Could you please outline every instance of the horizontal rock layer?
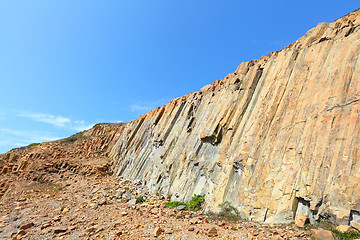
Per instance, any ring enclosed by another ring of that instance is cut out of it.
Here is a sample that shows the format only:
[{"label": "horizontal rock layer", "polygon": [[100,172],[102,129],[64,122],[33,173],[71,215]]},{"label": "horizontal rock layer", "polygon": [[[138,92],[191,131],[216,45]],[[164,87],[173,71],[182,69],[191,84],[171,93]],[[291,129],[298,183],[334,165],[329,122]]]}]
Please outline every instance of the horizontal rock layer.
[{"label": "horizontal rock layer", "polygon": [[[359,154],[360,136],[359,102],[360,96],[360,12],[356,11],[331,23],[321,23],[293,44],[280,51],[272,53],[257,60],[242,63],[235,72],[222,79],[204,87],[200,91],[172,100],[166,105],[158,108],[123,126],[99,125],[84,134],[90,137],[81,141],[70,151],[56,150],[51,159],[59,159],[72,154],[93,158],[98,152],[111,163],[114,175],[142,181],[153,192],[159,192],[175,200],[188,200],[195,194],[205,194],[207,210],[217,211],[220,204],[226,201],[239,209],[241,216],[250,220],[283,223],[291,222],[299,216],[306,217],[311,221],[323,217],[337,223],[347,224],[360,216],[360,158]],[[5,160],[11,162],[34,162],[34,153],[48,149],[54,143],[45,143],[19,155],[8,153],[0,163],[0,168],[6,169]]]}]

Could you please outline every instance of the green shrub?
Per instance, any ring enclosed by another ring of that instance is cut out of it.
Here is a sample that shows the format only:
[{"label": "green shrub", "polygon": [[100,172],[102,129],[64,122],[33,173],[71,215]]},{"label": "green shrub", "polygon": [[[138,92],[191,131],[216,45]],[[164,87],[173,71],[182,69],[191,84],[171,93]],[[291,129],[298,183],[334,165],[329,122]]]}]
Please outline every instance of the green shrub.
[{"label": "green shrub", "polygon": [[190,201],[186,203],[188,204],[187,205],[188,209],[195,211],[201,210],[201,207],[205,200],[205,194],[201,195],[198,195],[194,194],[194,195]]},{"label": "green shrub", "polygon": [[239,221],[239,220],[243,221],[243,220],[240,216],[238,209],[230,204],[231,203],[227,201],[225,202],[219,205],[219,206],[221,209],[219,213],[208,212],[207,214],[210,219],[214,220],[218,220],[220,219],[226,221]]},{"label": "green shrub", "polygon": [[223,215],[233,215],[238,216],[239,214],[239,213],[238,209],[231,205],[230,202],[226,201],[225,202],[219,205],[219,208],[220,206],[222,211],[219,213],[223,213]]},{"label": "green shrub", "polygon": [[331,231],[336,237],[336,239],[343,240],[347,240],[360,238],[360,233],[356,231],[351,231],[343,233],[339,231],[335,228],[336,226],[332,223],[328,221],[324,220],[321,220],[321,221],[313,223],[314,224],[305,224],[304,226],[304,230],[308,230],[313,228],[318,229],[325,229]]},{"label": "green shrub", "polygon": [[141,203],[145,201],[144,197],[141,195],[137,197],[136,196],[136,201],[137,203]]},{"label": "green shrub", "polygon": [[33,143],[29,144],[29,145],[17,148],[14,148],[9,151],[18,150],[22,150],[35,146],[41,144],[39,143]]},{"label": "green shrub", "polygon": [[353,231],[347,232],[345,232],[343,233],[335,229],[331,229],[332,232],[336,235],[337,239],[345,240],[352,239],[356,239],[360,237],[360,233],[358,232]]},{"label": "green shrub", "polygon": [[69,137],[64,139],[63,142],[70,143],[72,143],[78,140],[87,139],[88,137],[84,135],[85,131],[81,131],[83,132],[79,132],[74,134]]},{"label": "green shrub", "polygon": [[178,201],[172,201],[170,202],[165,202],[164,206],[167,208],[174,208],[181,205],[186,205],[184,206],[188,205],[184,202]]},{"label": "green shrub", "polygon": [[56,187],[52,190],[57,193],[58,192],[64,189],[63,187]]},{"label": "green shrub", "polygon": [[187,202],[175,201],[169,202],[165,202],[165,207],[168,208],[173,208],[182,205],[186,206],[187,211],[188,210],[197,211],[201,210],[202,204],[204,203],[205,199],[205,194],[201,195],[194,194],[194,195],[191,200]]},{"label": "green shrub", "polygon": [[27,148],[35,146],[41,144],[39,143],[32,143],[26,146]]}]

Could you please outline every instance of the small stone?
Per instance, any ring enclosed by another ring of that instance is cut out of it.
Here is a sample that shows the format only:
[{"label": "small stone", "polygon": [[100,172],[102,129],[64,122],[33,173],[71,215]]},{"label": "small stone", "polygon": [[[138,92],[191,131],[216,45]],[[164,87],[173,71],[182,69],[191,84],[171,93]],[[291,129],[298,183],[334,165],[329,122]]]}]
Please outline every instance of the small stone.
[{"label": "small stone", "polygon": [[70,226],[69,229],[71,231],[75,230],[77,227],[78,226]]},{"label": "small stone", "polygon": [[128,205],[130,205],[131,206],[136,204],[137,202],[137,200],[136,199],[132,199],[128,201]]},{"label": "small stone", "polygon": [[126,191],[125,194],[125,198],[128,200],[130,200],[132,196],[130,192]]},{"label": "small stone", "polygon": [[41,225],[41,230],[46,228],[50,226],[51,226],[51,222],[46,222]]},{"label": "small stone", "polygon": [[27,233],[27,231],[23,230],[21,230],[17,233],[16,238],[17,239],[22,239],[24,235],[25,236]]},{"label": "small stone", "polygon": [[122,231],[118,231],[118,233],[117,231],[115,235],[118,237],[122,235],[123,234]]},{"label": "small stone", "polygon": [[180,211],[186,210],[186,206],[184,205],[179,205],[179,206],[175,208]]},{"label": "small stone", "polygon": [[116,193],[116,198],[121,199],[122,195],[123,195],[123,191],[120,191]]},{"label": "small stone", "polygon": [[67,227],[65,226],[58,226],[54,228],[53,227],[53,232],[56,234],[62,233],[67,231]]},{"label": "small stone", "polygon": [[125,216],[129,214],[128,213],[124,211],[122,213],[121,211],[121,216]]},{"label": "small stone", "polygon": [[196,229],[192,226],[188,228],[188,231],[194,231]]},{"label": "small stone", "polygon": [[345,233],[350,231],[351,230],[351,226],[345,225],[340,225],[336,227],[336,231],[337,230],[342,233]]},{"label": "small stone", "polygon": [[29,228],[35,225],[34,224],[33,222],[25,222],[27,223],[23,223],[20,227],[21,230],[24,230]]},{"label": "small stone", "polygon": [[321,240],[334,240],[334,237],[331,231],[326,230],[322,229],[311,229],[312,235],[316,238],[314,239]]},{"label": "small stone", "polygon": [[220,222],[219,221],[218,226],[225,226],[225,223],[224,222]]},{"label": "small stone", "polygon": [[360,217],[359,219],[351,221],[350,225],[354,228],[360,231]]},{"label": "small stone", "polygon": [[304,227],[305,224],[308,219],[306,216],[299,213],[298,213],[296,217],[296,218],[295,222],[296,226],[300,227]]},{"label": "small stone", "polygon": [[191,219],[190,219],[189,223],[190,221],[190,224],[194,224],[194,225],[199,223],[197,219],[195,218]]},{"label": "small stone", "polygon": [[97,228],[94,226],[92,227],[90,227],[85,230],[86,233],[90,233],[95,232]]},{"label": "small stone", "polygon": [[159,227],[157,227],[153,229],[152,234],[152,235],[156,237],[161,235],[162,231],[163,230]]},{"label": "small stone", "polygon": [[213,237],[218,235],[217,230],[214,226],[213,228],[212,228],[208,231],[208,235],[209,237]]}]

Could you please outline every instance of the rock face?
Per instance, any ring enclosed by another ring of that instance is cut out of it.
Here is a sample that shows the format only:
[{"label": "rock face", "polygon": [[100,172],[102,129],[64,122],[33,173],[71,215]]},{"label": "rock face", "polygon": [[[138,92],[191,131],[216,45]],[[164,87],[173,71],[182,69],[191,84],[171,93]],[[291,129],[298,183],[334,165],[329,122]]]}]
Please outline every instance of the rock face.
[{"label": "rock face", "polygon": [[154,110],[125,126],[109,155],[116,161],[114,167],[116,175],[141,180],[154,192],[159,191],[175,200],[187,200],[194,194],[206,194],[207,209],[216,210],[219,204],[228,201],[240,210],[242,216],[253,220],[271,222],[292,222],[298,212],[312,220],[322,216],[338,223],[348,224],[352,211],[360,211],[360,153],[359,149],[360,135],[360,58],[360,13],[357,11],[331,23],[321,23],[293,44],[280,51],[265,56],[258,60],[242,63],[234,73],[203,88],[199,91],[171,101],[166,105]]},{"label": "rock face", "polygon": [[79,153],[86,155],[101,150],[105,158],[110,158],[114,175],[141,181],[153,192],[159,192],[174,200],[189,200],[194,194],[205,194],[207,210],[219,211],[219,204],[228,201],[239,210],[242,217],[252,220],[279,223],[289,223],[301,216],[313,221],[322,216],[338,224],[348,224],[360,211],[360,103],[360,12],[356,11],[331,23],[320,23],[292,45],[254,61],[242,63],[235,72],[222,79],[204,87],[200,91],[172,100],[166,105],[158,108],[125,125],[108,129],[102,126],[89,130],[86,134],[94,134],[99,131],[97,141],[83,140]]}]

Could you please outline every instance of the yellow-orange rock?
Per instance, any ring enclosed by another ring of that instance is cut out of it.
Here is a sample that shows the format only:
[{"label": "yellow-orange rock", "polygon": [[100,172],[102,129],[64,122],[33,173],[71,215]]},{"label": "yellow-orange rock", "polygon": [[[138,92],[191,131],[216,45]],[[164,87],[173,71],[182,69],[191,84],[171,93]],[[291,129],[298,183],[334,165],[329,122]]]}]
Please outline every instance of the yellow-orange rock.
[{"label": "yellow-orange rock", "polygon": [[[150,189],[151,193],[159,192],[172,200],[187,201],[195,194],[205,194],[206,210],[218,211],[221,203],[228,201],[239,210],[240,216],[251,220],[278,223],[291,223],[298,213],[313,221],[320,217],[324,217],[337,224],[347,224],[360,210],[360,66],[360,12],[356,11],[331,23],[321,23],[285,49],[272,53],[257,60],[240,64],[236,71],[194,93],[172,100],[166,105],[159,107],[135,120],[122,126],[108,125],[99,125],[84,133],[85,138],[72,145],[61,144],[53,142],[45,143],[23,151],[13,151],[0,157],[0,172],[20,174],[35,167],[38,161],[51,161],[46,168],[66,168],[86,174],[109,173],[129,179],[139,180]],[[85,159],[80,167],[73,158]],[[94,167],[92,160],[102,163]]]},{"label": "yellow-orange rock", "polygon": [[235,72],[189,95],[172,100],[166,105],[158,108],[125,125],[109,155],[114,159],[116,175],[140,180],[154,192],[158,191],[174,200],[189,200],[194,194],[205,194],[207,210],[218,210],[218,205],[226,201],[237,207],[244,216],[252,220],[279,223],[292,222],[301,202],[301,209],[307,208],[307,217],[312,220],[324,215],[337,224],[348,223],[351,210],[360,211],[360,163],[359,143],[360,139],[360,26],[360,15],[357,11],[331,23],[321,23],[293,44],[280,51],[272,53],[257,60],[242,63]]}]

